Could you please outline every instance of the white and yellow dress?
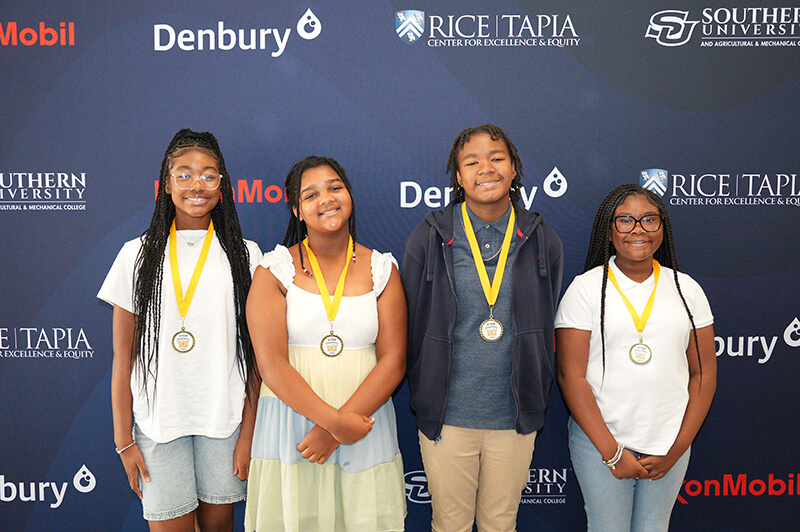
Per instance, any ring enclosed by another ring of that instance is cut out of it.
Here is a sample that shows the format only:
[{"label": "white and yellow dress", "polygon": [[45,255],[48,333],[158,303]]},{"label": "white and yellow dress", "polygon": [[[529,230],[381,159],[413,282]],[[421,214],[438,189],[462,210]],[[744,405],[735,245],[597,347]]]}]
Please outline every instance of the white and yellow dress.
[{"label": "white and yellow dress", "polygon": [[[398,444],[394,407],[390,399],[371,416],[375,418],[373,429],[362,440],[350,445],[339,445],[325,464],[310,463],[295,449],[315,424],[290,408],[262,384],[258,406],[249,477],[245,527],[246,531],[368,531],[403,530],[406,511],[402,460]],[[293,284],[295,269],[288,248],[278,246],[260,261],[286,288],[289,361],[319,397],[335,408],[340,408],[353,394],[376,364],[375,343],[378,331],[377,299],[387,284],[395,261],[391,254],[373,251],[371,258],[373,290],[365,295],[343,297],[334,325],[336,334],[344,341],[344,351],[336,357],[325,356],[320,349],[320,341],[331,329],[320,295],[306,291]]]}]

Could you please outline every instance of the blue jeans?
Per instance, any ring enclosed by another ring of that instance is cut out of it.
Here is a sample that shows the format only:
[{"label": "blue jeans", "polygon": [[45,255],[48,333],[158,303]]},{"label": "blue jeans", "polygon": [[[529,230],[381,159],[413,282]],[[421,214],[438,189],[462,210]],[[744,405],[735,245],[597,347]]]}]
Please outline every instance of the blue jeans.
[{"label": "blue jeans", "polygon": [[575,473],[583,495],[589,531],[614,532],[618,531],[633,532],[667,531],[671,512],[682,484],[689,463],[690,449],[685,453],[665,476],[658,480],[652,481],[645,479],[616,479],[608,467],[603,464],[601,455],[574,419],[570,418],[568,423],[569,433],[569,450]]}]

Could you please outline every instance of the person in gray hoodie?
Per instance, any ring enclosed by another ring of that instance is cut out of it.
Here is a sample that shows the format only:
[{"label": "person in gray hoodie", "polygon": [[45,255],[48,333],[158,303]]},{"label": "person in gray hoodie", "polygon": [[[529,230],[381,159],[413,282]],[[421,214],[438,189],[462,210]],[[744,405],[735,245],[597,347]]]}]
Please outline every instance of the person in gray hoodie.
[{"label": "person in gray hoodie", "polygon": [[432,500],[433,531],[469,530],[477,519],[478,530],[514,530],[522,490],[526,484],[537,430],[542,427],[554,373],[554,320],[563,274],[563,247],[556,233],[543,222],[542,214],[529,212],[515,202],[520,196],[522,163],[514,145],[501,128],[486,124],[464,130],[454,141],[447,164],[454,200],[442,210],[429,212],[407,240],[401,269],[409,313],[407,377],[410,391],[410,405],[417,422],[421,452]]}]

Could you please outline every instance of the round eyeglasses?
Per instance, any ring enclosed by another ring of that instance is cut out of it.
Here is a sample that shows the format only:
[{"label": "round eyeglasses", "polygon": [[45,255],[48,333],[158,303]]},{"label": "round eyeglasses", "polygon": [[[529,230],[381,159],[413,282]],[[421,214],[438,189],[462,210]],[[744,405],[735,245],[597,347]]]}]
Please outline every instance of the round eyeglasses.
[{"label": "round eyeglasses", "polygon": [[656,214],[646,215],[638,219],[628,215],[617,216],[613,218],[616,230],[620,233],[629,233],[633,231],[637,223],[641,226],[644,231],[649,232],[653,232],[657,231],[661,228],[662,220],[660,215]]},{"label": "round eyeglasses", "polygon": [[194,184],[195,180],[199,181],[202,187],[206,190],[213,190],[219,187],[222,175],[208,172],[198,176],[196,176],[187,172],[182,172],[175,174],[169,174],[175,179],[175,183],[178,188],[182,190],[189,190]]}]

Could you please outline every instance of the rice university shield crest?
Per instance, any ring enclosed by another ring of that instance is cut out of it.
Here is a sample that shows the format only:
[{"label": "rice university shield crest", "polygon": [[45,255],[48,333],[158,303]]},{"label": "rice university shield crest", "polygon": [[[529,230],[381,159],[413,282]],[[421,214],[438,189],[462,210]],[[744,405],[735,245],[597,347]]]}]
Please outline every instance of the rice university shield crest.
[{"label": "rice university shield crest", "polygon": [[668,182],[668,172],[663,169],[648,169],[640,171],[640,184],[642,187],[655,193],[662,198],[667,190]]},{"label": "rice university shield crest", "polygon": [[396,32],[399,38],[408,44],[413,44],[423,35],[425,27],[425,12],[417,10],[405,10],[396,12],[395,20],[396,24]]}]

